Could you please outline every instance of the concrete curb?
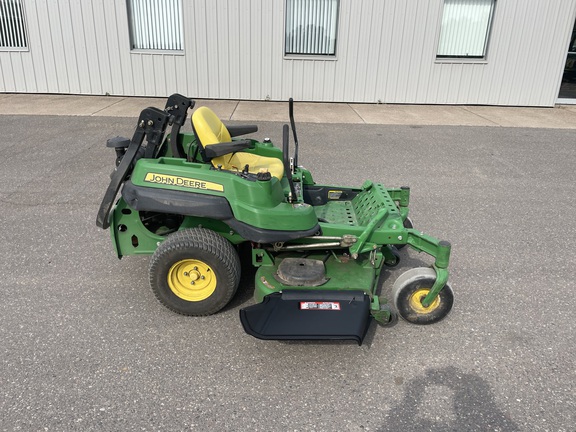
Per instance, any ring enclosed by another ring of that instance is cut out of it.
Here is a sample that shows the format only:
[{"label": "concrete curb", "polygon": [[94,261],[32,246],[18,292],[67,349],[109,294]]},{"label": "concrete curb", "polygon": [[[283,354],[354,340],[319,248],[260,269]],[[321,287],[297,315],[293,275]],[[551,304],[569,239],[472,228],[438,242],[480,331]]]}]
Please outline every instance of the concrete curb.
[{"label": "concrete curb", "polygon": [[[399,105],[344,103],[321,103],[297,102],[295,114],[298,122],[350,124],[417,125],[512,127],[576,129],[576,106],[563,105],[552,108],[534,108],[487,106],[423,105]],[[0,115],[36,115],[137,117],[142,109],[148,106],[164,107],[165,98],[61,95],[31,94],[5,94],[0,94]],[[197,106],[209,106],[222,120],[241,121],[288,121],[287,102],[280,102],[197,99]]]}]

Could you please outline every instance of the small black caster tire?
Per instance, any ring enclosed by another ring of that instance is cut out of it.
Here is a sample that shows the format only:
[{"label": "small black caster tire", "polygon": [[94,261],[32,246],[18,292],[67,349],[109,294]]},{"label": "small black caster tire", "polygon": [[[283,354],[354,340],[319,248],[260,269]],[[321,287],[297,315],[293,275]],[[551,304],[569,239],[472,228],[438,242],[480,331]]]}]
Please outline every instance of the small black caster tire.
[{"label": "small black caster tire", "polygon": [[401,260],[401,258],[398,249],[396,245],[390,245],[388,246],[391,257],[392,258],[385,259],[384,261],[384,265],[391,268],[396,267],[398,266]]},{"label": "small black caster tire", "polygon": [[392,289],[392,295],[393,303],[400,316],[405,320],[414,324],[424,325],[436,323],[446,317],[451,310],[454,302],[454,296],[453,291],[447,282],[436,298],[429,307],[425,307],[420,303],[430,291],[436,279],[436,273],[434,269],[430,268],[414,268],[402,274],[395,282]]},{"label": "small black caster tire", "polygon": [[380,326],[385,327],[392,327],[397,323],[398,319],[397,315],[388,304],[381,304],[378,312],[373,312],[373,316],[375,320]]},{"label": "small black caster tire", "polygon": [[236,249],[223,237],[211,230],[200,228],[194,228],[179,231],[168,236],[159,246],[152,257],[149,268],[150,285],[157,299],[170,310],[180,314],[192,316],[204,316],[214,314],[227,305],[236,292],[240,279],[241,268],[239,259]]}]

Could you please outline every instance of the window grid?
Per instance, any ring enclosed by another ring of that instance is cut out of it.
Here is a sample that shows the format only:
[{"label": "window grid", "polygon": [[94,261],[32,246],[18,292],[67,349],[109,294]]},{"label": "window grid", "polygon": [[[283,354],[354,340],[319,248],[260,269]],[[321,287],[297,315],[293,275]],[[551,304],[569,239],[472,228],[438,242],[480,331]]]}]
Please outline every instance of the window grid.
[{"label": "window grid", "polygon": [[24,11],[21,0],[0,0],[0,48],[28,48],[26,33]]},{"label": "window grid", "polygon": [[181,0],[165,0],[161,1],[155,0],[128,0],[129,19],[130,23],[132,49],[153,50],[175,50],[179,51],[183,50],[182,37],[182,25],[181,18],[182,4]]},{"label": "window grid", "polygon": [[285,55],[297,54],[334,56],[336,48],[336,40],[339,0],[286,0],[286,18]]},{"label": "window grid", "polygon": [[474,58],[482,58],[485,56],[488,42],[488,38],[495,4],[495,0],[445,0],[442,19],[442,24],[437,56],[440,58],[463,57]]}]

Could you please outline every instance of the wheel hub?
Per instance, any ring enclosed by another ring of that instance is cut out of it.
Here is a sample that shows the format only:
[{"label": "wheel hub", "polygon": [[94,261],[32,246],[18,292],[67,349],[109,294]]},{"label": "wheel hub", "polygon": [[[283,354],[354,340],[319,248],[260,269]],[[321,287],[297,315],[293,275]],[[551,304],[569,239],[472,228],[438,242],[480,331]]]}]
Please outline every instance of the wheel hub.
[{"label": "wheel hub", "polygon": [[427,307],[423,306],[422,302],[427,295],[431,291],[428,289],[419,289],[413,293],[410,297],[409,302],[410,307],[417,313],[422,314],[427,314],[437,309],[440,304],[440,296],[437,296],[431,304]]},{"label": "wheel hub", "polygon": [[204,300],[209,297],[214,293],[216,286],[216,277],[211,267],[202,261],[193,259],[185,259],[176,263],[170,268],[167,278],[168,285],[174,294],[183,300],[195,302]]},{"label": "wheel hub", "polygon": [[189,274],[190,279],[194,282],[200,278],[200,275],[198,271],[194,271]]}]

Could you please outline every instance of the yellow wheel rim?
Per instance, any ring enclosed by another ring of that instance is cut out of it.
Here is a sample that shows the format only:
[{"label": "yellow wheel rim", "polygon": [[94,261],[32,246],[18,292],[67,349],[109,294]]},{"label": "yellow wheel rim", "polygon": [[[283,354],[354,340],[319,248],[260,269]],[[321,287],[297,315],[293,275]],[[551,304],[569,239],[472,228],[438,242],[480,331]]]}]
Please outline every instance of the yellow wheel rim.
[{"label": "yellow wheel rim", "polygon": [[202,261],[193,259],[185,259],[176,263],[170,268],[167,278],[168,285],[174,294],[180,298],[187,301],[196,302],[204,300],[210,297],[215,291],[217,284],[217,279],[212,268]]},{"label": "yellow wheel rim", "polygon": [[430,291],[430,289],[419,289],[412,294],[409,299],[409,304],[412,310],[419,314],[426,314],[430,313],[439,307],[440,303],[440,296],[437,296],[433,302],[427,307],[422,306],[422,302],[427,295]]}]

